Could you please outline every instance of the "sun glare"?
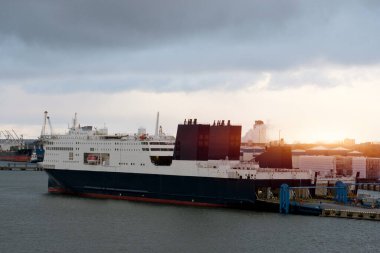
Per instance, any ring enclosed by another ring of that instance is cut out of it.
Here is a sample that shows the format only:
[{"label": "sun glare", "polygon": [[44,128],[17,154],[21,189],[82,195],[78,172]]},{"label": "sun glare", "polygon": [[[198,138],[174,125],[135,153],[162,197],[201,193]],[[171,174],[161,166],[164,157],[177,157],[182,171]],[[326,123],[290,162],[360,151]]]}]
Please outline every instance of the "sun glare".
[{"label": "sun glare", "polygon": [[342,143],[345,139],[349,137],[342,131],[343,132],[333,131],[325,131],[314,129],[312,130],[303,132],[299,137],[300,139],[297,140],[297,142],[310,143],[320,143],[329,144]]},{"label": "sun glare", "polygon": [[310,142],[319,143],[324,143],[328,144],[339,143],[343,141],[346,137],[344,134],[345,133],[331,132],[319,132],[310,135]]}]

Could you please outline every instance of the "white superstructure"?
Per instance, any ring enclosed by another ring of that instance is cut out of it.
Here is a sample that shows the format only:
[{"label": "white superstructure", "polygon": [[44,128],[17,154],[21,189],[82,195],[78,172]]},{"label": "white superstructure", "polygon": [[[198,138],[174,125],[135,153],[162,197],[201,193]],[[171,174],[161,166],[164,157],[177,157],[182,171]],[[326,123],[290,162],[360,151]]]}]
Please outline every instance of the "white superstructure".
[{"label": "white superstructure", "polygon": [[58,135],[44,136],[46,150],[43,165],[45,169],[74,170],[97,171],[111,172],[153,174],[183,176],[229,178],[254,179],[312,179],[312,174],[307,170],[277,169],[261,169],[256,163],[231,160],[215,160],[203,161],[173,160],[173,153],[175,146],[175,137],[163,134],[161,128],[153,135],[149,135],[145,133],[145,129],[140,129],[138,134],[119,134],[109,135],[107,129],[97,129],[90,126],[80,127],[75,117],[73,125],[69,130],[67,134]]}]

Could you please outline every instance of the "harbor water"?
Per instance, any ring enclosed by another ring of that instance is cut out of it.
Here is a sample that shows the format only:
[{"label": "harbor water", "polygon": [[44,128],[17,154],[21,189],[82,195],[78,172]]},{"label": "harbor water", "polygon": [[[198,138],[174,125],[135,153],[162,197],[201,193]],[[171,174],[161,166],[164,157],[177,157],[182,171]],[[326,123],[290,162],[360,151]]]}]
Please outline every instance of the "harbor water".
[{"label": "harbor water", "polygon": [[305,216],[285,215],[219,208],[203,208],[134,202],[116,200],[90,199],[72,196],[47,194],[47,175],[41,171],[0,171],[0,253],[33,252],[79,252],[83,253],[118,252],[280,252],[380,252],[380,223],[373,221]]}]

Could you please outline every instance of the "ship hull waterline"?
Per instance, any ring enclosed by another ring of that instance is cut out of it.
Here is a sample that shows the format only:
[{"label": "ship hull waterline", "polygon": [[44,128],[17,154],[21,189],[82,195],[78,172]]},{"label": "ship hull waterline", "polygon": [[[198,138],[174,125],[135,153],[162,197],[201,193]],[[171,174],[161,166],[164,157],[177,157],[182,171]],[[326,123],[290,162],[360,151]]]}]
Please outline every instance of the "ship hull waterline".
[{"label": "ship hull waterline", "polygon": [[279,189],[281,184],[285,183],[291,186],[311,186],[311,180],[289,179],[278,180],[268,179],[263,180],[249,179],[221,178],[184,176],[152,174],[89,171],[79,170],[68,170],[44,169],[49,176],[49,185],[48,189],[50,193],[69,194],[85,197],[115,199],[181,205],[216,207],[224,207],[244,209],[260,209],[261,207],[256,197],[257,188],[265,187],[275,189]]}]

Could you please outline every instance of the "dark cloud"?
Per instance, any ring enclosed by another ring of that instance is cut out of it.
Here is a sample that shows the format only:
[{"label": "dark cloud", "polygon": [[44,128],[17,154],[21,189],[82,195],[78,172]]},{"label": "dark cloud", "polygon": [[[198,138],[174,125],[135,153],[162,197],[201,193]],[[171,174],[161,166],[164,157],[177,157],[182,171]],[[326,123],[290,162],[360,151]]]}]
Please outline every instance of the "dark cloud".
[{"label": "dark cloud", "polygon": [[86,0],[72,1],[26,0],[24,1],[8,1],[3,4],[0,13],[1,20],[0,30],[3,34],[15,36],[28,43],[34,43],[46,46],[66,47],[73,48],[77,47],[81,49],[95,46],[104,47],[141,47],[174,40],[182,39],[210,32],[226,29],[237,29],[241,26],[247,26],[250,30],[242,32],[258,33],[260,29],[274,29],[291,16],[296,7],[293,0],[286,3],[278,3],[278,1],[266,1],[268,2],[241,0],[232,2],[223,0],[219,1],[183,0],[166,0],[120,1]]},{"label": "dark cloud", "polygon": [[[26,86],[33,90],[76,90],[74,83],[79,83],[84,87],[105,88],[111,91],[130,89],[171,90],[194,90],[206,88],[226,87],[236,79],[222,73],[240,71],[259,73],[265,71],[285,71],[302,66],[311,66],[317,62],[323,62],[344,65],[366,65],[379,63],[380,55],[378,48],[380,41],[380,5],[378,1],[304,1],[298,0],[280,1],[242,0],[233,1],[177,0],[108,1],[94,0],[64,1],[36,0],[2,1],[0,11],[0,85],[17,84]],[[212,81],[203,81],[203,75],[209,77]],[[121,80],[120,76],[130,79]],[[91,75],[97,76],[96,81]],[[51,88],[52,82],[56,88]]]}]

